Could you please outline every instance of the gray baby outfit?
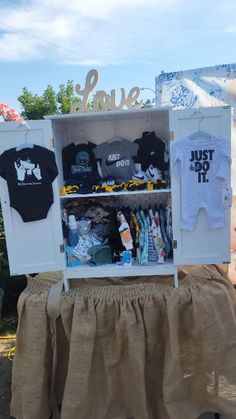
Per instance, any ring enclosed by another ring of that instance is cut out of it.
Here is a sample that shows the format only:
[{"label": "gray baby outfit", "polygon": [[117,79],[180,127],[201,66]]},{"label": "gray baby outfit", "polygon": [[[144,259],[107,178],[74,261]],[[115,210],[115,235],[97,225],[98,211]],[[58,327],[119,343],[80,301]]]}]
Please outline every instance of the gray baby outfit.
[{"label": "gray baby outfit", "polygon": [[132,174],[134,170],[134,166],[133,157],[137,155],[138,148],[137,144],[132,142],[125,139],[118,139],[111,142],[106,142],[99,145],[93,150],[96,157],[101,163],[101,167],[103,178],[112,177],[119,181],[126,181],[132,179]]},{"label": "gray baby outfit", "polygon": [[181,188],[181,228],[189,230],[193,230],[195,225],[198,212],[203,207],[207,213],[208,221],[210,228],[220,228],[224,226],[223,189],[226,179],[228,178],[230,166],[230,150],[228,142],[223,138],[209,135],[209,138],[203,136],[191,138],[191,136],[183,139],[174,141],[171,146],[172,165],[176,175],[180,178]]}]

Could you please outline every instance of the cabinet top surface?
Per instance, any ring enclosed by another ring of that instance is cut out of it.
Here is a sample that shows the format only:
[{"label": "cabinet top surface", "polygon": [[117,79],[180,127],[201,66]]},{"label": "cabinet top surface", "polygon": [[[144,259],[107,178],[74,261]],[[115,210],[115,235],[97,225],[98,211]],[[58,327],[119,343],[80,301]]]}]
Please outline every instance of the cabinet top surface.
[{"label": "cabinet top surface", "polygon": [[[74,120],[88,118],[93,118],[102,119],[107,118],[107,120],[117,118],[124,118],[137,117],[153,114],[157,114],[160,116],[168,114],[174,108],[168,107],[160,107],[158,108],[130,109],[126,110],[110,111],[90,111],[82,113],[77,112],[77,113],[60,114],[52,115],[48,115],[44,116],[44,119],[49,120]],[[207,108],[187,109],[194,114],[200,114],[202,109],[212,109],[210,110],[216,109],[213,107],[205,107]],[[186,111],[186,109],[175,109],[174,112],[181,112]],[[217,109],[223,108],[224,109],[228,109],[231,107],[227,105],[222,107],[217,107]]]},{"label": "cabinet top surface", "polygon": [[162,114],[160,113],[166,114],[172,108],[168,107],[164,107],[160,108],[153,108],[137,109],[113,111],[90,111],[82,113],[74,113],[54,115],[48,115],[44,116],[44,119],[59,120],[73,120],[84,118],[96,118],[98,119],[103,118],[112,119],[116,117],[121,117],[123,118],[132,116],[137,117],[141,115],[156,114]]}]

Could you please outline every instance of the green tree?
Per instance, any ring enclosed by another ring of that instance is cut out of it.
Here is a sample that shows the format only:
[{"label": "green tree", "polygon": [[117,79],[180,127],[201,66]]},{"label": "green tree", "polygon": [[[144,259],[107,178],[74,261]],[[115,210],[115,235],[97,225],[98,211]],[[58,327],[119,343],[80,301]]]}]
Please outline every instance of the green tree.
[{"label": "green tree", "polygon": [[23,89],[23,93],[17,98],[21,105],[22,110],[21,115],[24,119],[34,120],[35,119],[42,119],[44,115],[57,113],[56,95],[52,86],[48,85],[42,96],[37,95],[39,94],[34,94],[29,90],[25,86]]},{"label": "green tree", "polygon": [[46,115],[58,114],[63,113],[69,113],[71,104],[76,101],[79,101],[78,97],[75,95],[72,81],[67,81],[66,86],[65,84],[61,84],[57,93],[51,85],[47,85],[47,86],[42,95],[34,94],[25,86],[21,95],[17,98],[21,105],[22,110],[21,112],[21,116],[26,119],[30,120],[41,119]]},{"label": "green tree", "polygon": [[74,90],[73,81],[68,80],[66,86],[63,84],[59,85],[59,90],[57,94],[58,110],[58,112],[63,114],[68,113],[70,112],[70,108],[72,103],[79,102],[79,98],[75,95]]},{"label": "green tree", "polygon": [[[147,99],[141,104],[140,108],[141,106],[141,109],[148,108],[153,108],[155,105],[155,99]],[[136,100],[135,105],[137,105],[135,106],[140,105],[141,100],[140,102],[140,100]]]},{"label": "green tree", "polygon": [[43,93],[42,97],[43,103],[43,107],[44,115],[48,115],[52,114],[57,113],[57,99],[56,94],[52,86],[50,85],[48,85],[46,89]]}]

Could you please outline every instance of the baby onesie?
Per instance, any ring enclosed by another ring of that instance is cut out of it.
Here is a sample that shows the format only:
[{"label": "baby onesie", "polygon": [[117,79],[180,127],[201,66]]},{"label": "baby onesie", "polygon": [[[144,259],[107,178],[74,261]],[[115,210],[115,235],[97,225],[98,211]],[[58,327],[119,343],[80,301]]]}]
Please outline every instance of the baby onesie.
[{"label": "baby onesie", "polygon": [[24,148],[18,151],[14,147],[3,152],[0,157],[0,176],[4,178],[7,182],[10,200],[10,206],[16,210],[21,216],[24,222],[34,221],[46,218],[49,209],[53,202],[53,196],[52,183],[58,173],[54,153],[46,148],[36,145],[32,147]]},{"label": "baby onesie", "polygon": [[198,212],[202,207],[206,211],[210,228],[222,228],[224,225],[224,214],[222,196],[222,192],[226,179],[228,178],[230,166],[230,151],[228,142],[223,138],[209,135],[209,138],[202,136],[191,138],[191,136],[183,139],[174,141],[171,146],[172,165],[176,175],[180,178],[181,188],[181,228],[189,230],[193,230],[195,225]]},{"label": "baby onesie", "polygon": [[132,142],[125,139],[120,138],[110,142],[108,141],[97,146],[94,150],[95,157],[101,162],[101,168],[102,174],[104,178],[109,178],[107,177],[115,178],[116,181],[127,181],[132,179],[132,175],[134,170],[135,170],[133,158],[137,153],[138,149],[138,145]]}]

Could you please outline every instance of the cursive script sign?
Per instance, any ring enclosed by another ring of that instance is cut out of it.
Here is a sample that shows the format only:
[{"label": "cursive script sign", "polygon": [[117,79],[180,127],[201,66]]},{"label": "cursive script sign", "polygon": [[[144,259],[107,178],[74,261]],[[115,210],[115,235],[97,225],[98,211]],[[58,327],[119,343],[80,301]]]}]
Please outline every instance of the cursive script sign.
[{"label": "cursive script sign", "polygon": [[[120,110],[126,107],[128,109],[135,108],[139,108],[142,104],[141,100],[137,106],[137,100],[141,90],[137,87],[133,87],[129,92],[126,98],[125,88],[121,88],[121,95],[119,104],[116,104],[116,93],[114,89],[108,94],[103,90],[97,91],[93,99],[93,110],[97,111],[101,111]],[[78,95],[82,97],[81,102],[73,103],[71,106],[70,112],[85,112],[88,110],[87,106],[89,98],[90,93],[94,90],[98,83],[99,79],[99,75],[97,71],[93,69],[87,74],[84,88],[83,90],[79,84],[75,85],[75,90]]]}]

